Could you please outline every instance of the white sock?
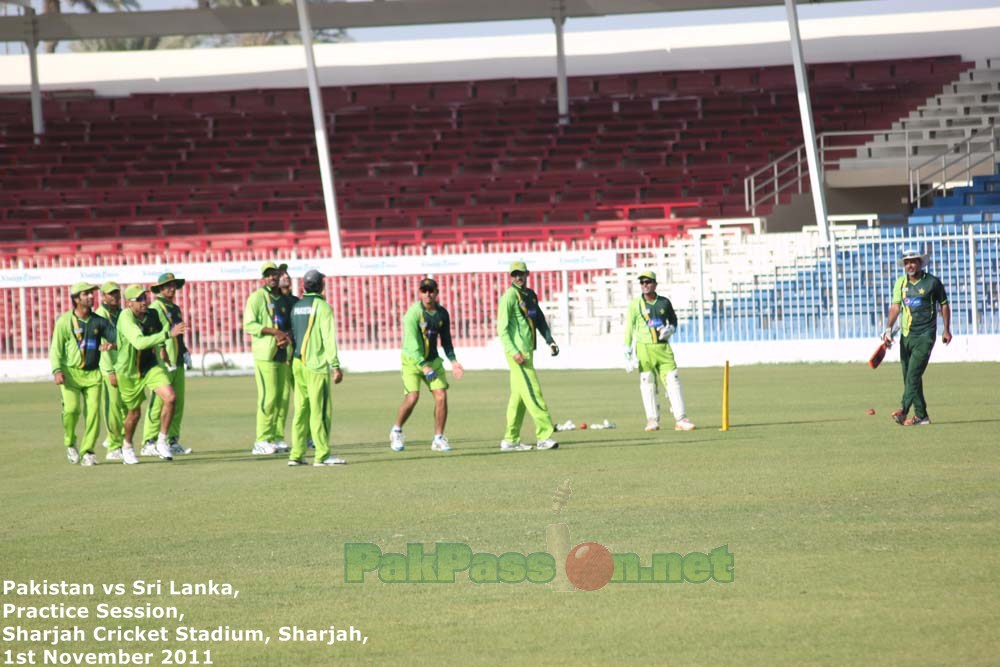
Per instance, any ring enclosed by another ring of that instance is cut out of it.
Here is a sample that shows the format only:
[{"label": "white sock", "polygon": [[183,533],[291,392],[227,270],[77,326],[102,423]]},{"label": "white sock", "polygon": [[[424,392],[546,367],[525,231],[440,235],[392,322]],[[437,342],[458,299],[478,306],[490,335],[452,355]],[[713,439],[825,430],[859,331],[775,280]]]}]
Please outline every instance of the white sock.
[{"label": "white sock", "polygon": [[679,371],[676,369],[667,374],[666,379],[666,393],[671,406],[672,413],[676,421],[686,418],[686,410],[679,378]]},{"label": "white sock", "polygon": [[656,380],[653,372],[642,372],[640,375],[640,390],[647,420],[659,420],[658,405],[656,391]]}]

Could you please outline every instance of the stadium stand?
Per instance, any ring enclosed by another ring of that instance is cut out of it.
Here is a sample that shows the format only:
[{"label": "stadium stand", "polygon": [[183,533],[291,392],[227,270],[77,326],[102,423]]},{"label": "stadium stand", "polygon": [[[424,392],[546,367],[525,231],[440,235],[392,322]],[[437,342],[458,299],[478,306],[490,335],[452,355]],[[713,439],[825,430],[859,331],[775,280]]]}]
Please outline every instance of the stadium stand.
[{"label": "stadium stand", "polygon": [[[662,242],[704,224],[707,218],[745,215],[741,178],[802,141],[791,66],[571,78],[570,124],[557,124],[554,80],[501,80],[324,88],[345,251],[415,246],[446,247],[461,244],[490,248],[511,241],[537,242],[634,239]],[[0,253],[26,261],[67,252],[100,254],[139,251],[196,259],[211,256],[233,257],[256,248],[307,253],[322,249],[325,220],[306,91],[280,89],[99,98],[80,90],[46,95],[47,135],[35,144],[26,98],[0,97]],[[904,60],[822,64],[809,67],[817,130],[882,129],[901,118],[973,66],[955,55]]]}]

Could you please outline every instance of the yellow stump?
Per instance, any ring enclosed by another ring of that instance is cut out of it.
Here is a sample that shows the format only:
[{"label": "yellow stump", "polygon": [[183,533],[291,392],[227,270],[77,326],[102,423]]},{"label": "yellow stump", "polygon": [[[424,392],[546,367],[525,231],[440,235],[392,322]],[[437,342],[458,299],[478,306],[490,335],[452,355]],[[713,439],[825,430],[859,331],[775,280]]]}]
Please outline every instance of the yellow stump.
[{"label": "yellow stump", "polygon": [[730,384],[729,363],[727,359],[724,367],[722,397],[722,425],[719,431],[729,431],[729,388]]}]

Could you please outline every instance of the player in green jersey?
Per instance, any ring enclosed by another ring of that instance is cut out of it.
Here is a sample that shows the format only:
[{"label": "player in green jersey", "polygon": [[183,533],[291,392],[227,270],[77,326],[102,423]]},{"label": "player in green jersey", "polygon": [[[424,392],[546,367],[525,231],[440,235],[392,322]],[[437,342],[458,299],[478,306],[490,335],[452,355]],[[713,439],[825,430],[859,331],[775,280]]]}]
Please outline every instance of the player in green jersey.
[{"label": "player in green jersey", "polygon": [[[94,296],[98,286],[79,281],[69,289],[73,308],[59,316],[55,322],[50,347],[50,362],[54,383],[59,386],[62,400],[62,420],[67,458],[72,465],[80,462],[85,466],[96,466],[97,460],[93,450],[100,432],[100,408],[102,377],[99,368],[101,351],[113,345],[116,339],[115,327],[107,320],[92,311]],[[79,452],[76,447],[77,441],[76,428],[81,412],[84,414],[84,431]]]},{"label": "player in green jersey", "polygon": [[[114,365],[117,358],[117,349],[113,348],[101,352],[100,368],[102,373],[104,385],[103,408],[107,436],[103,444],[107,451],[106,460],[116,461],[123,460],[124,422],[127,410],[121,400],[117,378],[114,369]],[[116,326],[121,310],[121,294],[119,284],[113,281],[108,281],[101,286],[102,304],[94,311]]]},{"label": "player in green jersey", "polygon": [[[173,455],[191,454],[192,449],[184,446],[179,442],[185,404],[186,369],[191,365],[189,352],[183,334],[167,341],[163,348],[168,377],[175,393],[174,411],[168,434],[168,441]],[[166,273],[159,276],[157,283],[150,286],[150,290],[155,296],[149,306],[151,314],[159,318],[163,329],[169,329],[174,325],[183,321],[182,312],[176,301],[176,291],[184,287],[186,280],[177,277],[172,273]],[[155,394],[151,397],[143,432],[144,447],[154,443],[160,428],[162,405]]]},{"label": "player in green jersey", "polygon": [[[124,449],[132,449],[133,438],[140,416],[140,408],[145,399],[145,390],[151,390],[162,403],[160,429],[155,445],[148,446],[162,459],[169,460],[173,458],[167,435],[173,417],[175,397],[164,363],[159,353],[166,342],[187,332],[187,325],[181,322],[166,330],[157,316],[148,312],[149,294],[142,285],[131,285],[125,290],[126,308],[119,314],[117,329],[117,341],[118,355],[114,366],[122,400],[127,410],[124,426]],[[149,455],[149,451],[145,447],[142,455]]]},{"label": "player in green jersey", "polygon": [[[892,412],[892,419],[900,425],[929,425],[931,421],[928,415],[923,386],[923,377],[935,343],[937,327],[937,315],[939,307],[943,326],[941,341],[947,346],[953,338],[950,329],[951,313],[944,287],[940,280],[926,271],[927,255],[915,246],[902,249],[900,261],[906,273],[894,282],[887,325],[882,337],[887,347],[891,346],[894,328],[900,317],[900,355],[904,385],[900,408]],[[906,417],[912,407],[914,415]]]},{"label": "player in green jersey", "polygon": [[401,451],[406,447],[402,429],[418,401],[421,384],[426,384],[434,397],[434,419],[435,433],[431,446],[433,451],[446,452],[452,449],[444,433],[447,416],[447,393],[448,385],[442,360],[439,355],[437,344],[439,339],[452,368],[452,372],[456,379],[461,379],[464,372],[462,365],[457,362],[451,338],[449,312],[439,304],[439,290],[437,282],[431,278],[424,278],[419,284],[419,300],[411,305],[403,318],[402,379],[404,398],[399,408],[396,422],[390,433],[390,447],[395,451]]},{"label": "player in green jersey", "polygon": [[292,311],[293,350],[294,412],[292,431],[292,443],[288,466],[306,465],[303,459],[307,449],[307,441],[311,433],[315,448],[314,466],[323,467],[344,464],[344,460],[330,454],[329,439],[331,414],[330,379],[332,373],[333,384],[339,384],[344,379],[339,362],[333,311],[323,298],[324,276],[319,271],[309,270],[303,278],[304,294],[297,302]]},{"label": "player in green jersey", "polygon": [[558,355],[559,349],[553,339],[544,315],[539,307],[536,293],[526,286],[529,274],[525,261],[514,261],[510,267],[511,284],[499,301],[497,317],[497,329],[510,370],[510,388],[511,392],[506,415],[506,431],[500,446],[502,451],[530,451],[531,446],[520,442],[520,433],[526,409],[535,423],[537,450],[557,449],[558,443],[552,439],[554,427],[535,372],[533,361],[537,343],[536,334],[540,333],[550,348],[552,356]]},{"label": "player in green jersey", "polygon": [[663,384],[675,421],[675,430],[686,431],[695,429],[695,425],[688,420],[678,371],[669,339],[676,329],[677,317],[669,299],[656,293],[657,281],[653,271],[644,271],[638,278],[643,293],[629,305],[625,333],[626,370],[630,372],[637,365],[640,372],[640,390],[647,420],[645,431],[659,430],[659,412],[657,379]]},{"label": "player in green jersey", "polygon": [[273,262],[267,262],[261,268],[262,286],[250,295],[245,306],[243,319],[244,331],[252,337],[251,348],[254,361],[257,395],[256,437],[251,452],[256,455],[268,455],[276,453],[284,435],[278,432],[278,403],[284,392],[283,383],[289,378],[282,367],[288,362],[289,348],[292,340],[280,309],[278,284],[281,273],[287,269],[287,264],[277,265]]}]

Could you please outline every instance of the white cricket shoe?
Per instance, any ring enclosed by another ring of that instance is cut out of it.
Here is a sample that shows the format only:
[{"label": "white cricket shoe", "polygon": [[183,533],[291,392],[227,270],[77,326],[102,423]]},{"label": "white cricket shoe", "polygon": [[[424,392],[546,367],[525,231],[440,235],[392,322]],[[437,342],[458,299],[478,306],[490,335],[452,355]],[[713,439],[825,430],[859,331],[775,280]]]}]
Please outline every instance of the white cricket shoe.
[{"label": "white cricket shoe", "polygon": [[291,450],[288,444],[283,440],[272,443],[275,449],[275,453],[287,453]]},{"label": "white cricket shoe", "polygon": [[343,465],[347,463],[346,460],[335,457],[332,454],[322,461],[317,461],[313,463],[313,467],[323,467],[330,466]]},{"label": "white cricket shoe", "polygon": [[394,427],[390,432],[390,448],[394,451],[398,452],[405,450],[405,438],[402,430]]},{"label": "white cricket shoe", "polygon": [[650,432],[659,430],[659,425],[658,420],[654,419],[649,419],[644,429],[645,431]]},{"label": "white cricket shoe", "polygon": [[272,455],[276,453],[273,443],[265,441],[258,441],[253,444],[252,451],[252,455]]},{"label": "white cricket shoe", "polygon": [[151,457],[155,457],[159,455],[156,448],[156,440],[148,440],[144,442],[144,443],[140,453],[141,456]]},{"label": "white cricket shoe", "polygon": [[290,459],[287,464],[290,467],[304,466],[308,464],[301,460],[294,459]]},{"label": "white cricket shoe", "polygon": [[675,422],[675,431],[688,431],[695,430],[696,426],[685,417]]},{"label": "white cricket shoe", "polygon": [[444,452],[453,451],[447,439],[444,435],[436,435],[433,439],[431,447],[433,451]]},{"label": "white cricket shoe", "polygon": [[120,449],[111,450],[107,452],[105,457],[106,461],[119,461],[123,460],[123,453],[121,447]]},{"label": "white cricket shoe", "polygon": [[75,446],[71,446],[66,448],[66,453],[67,459],[70,464],[76,464],[80,461],[80,457],[78,451]]},{"label": "white cricket shoe", "polygon": [[172,461],[173,457],[169,442],[165,439],[158,439],[155,446],[157,454],[161,460]]},{"label": "white cricket shoe", "polygon": [[550,438],[540,441],[536,445],[536,450],[545,450],[554,449],[558,448],[558,442]]},{"label": "white cricket shoe", "polygon": [[502,440],[500,444],[500,449],[505,452],[514,451],[528,451],[532,449],[531,445],[520,443],[522,442],[513,442],[505,440]]},{"label": "white cricket shoe", "polygon": [[170,448],[173,455],[184,455],[191,454],[193,450],[191,448],[187,448],[182,445],[176,437],[170,437],[169,442]]},{"label": "white cricket shoe", "polygon": [[88,466],[86,467],[94,466],[98,464],[96,457],[92,452],[87,452],[89,453],[84,454],[81,462],[81,466]]},{"label": "white cricket shoe", "polygon": [[134,465],[139,463],[139,460],[135,453],[134,448],[130,445],[123,445],[119,451],[121,452],[123,464],[128,465]]}]

